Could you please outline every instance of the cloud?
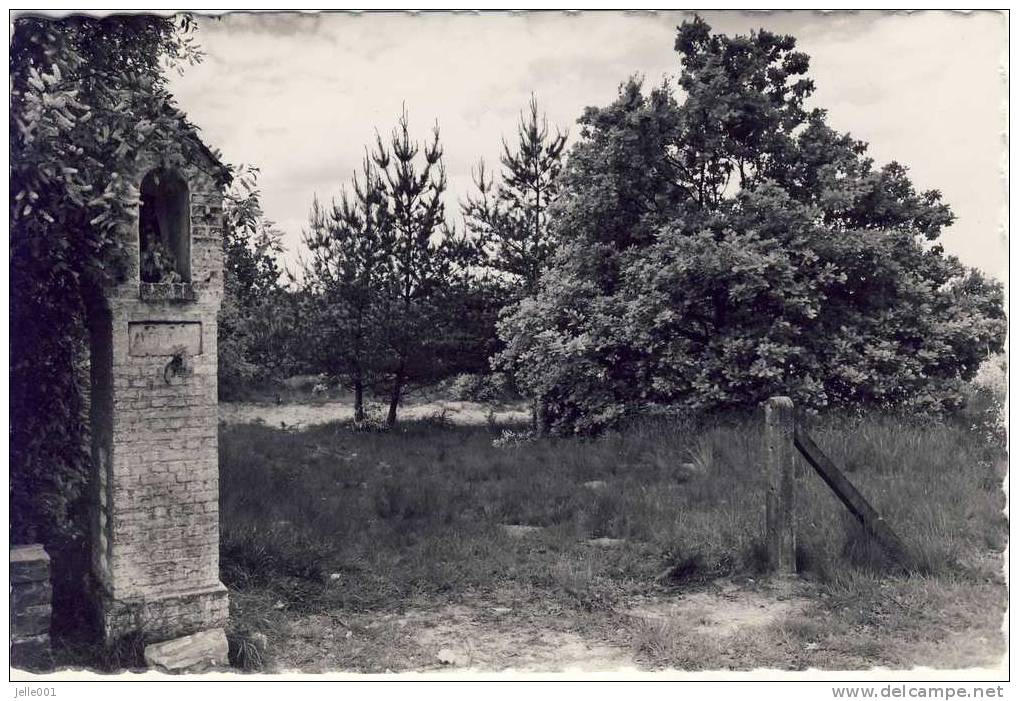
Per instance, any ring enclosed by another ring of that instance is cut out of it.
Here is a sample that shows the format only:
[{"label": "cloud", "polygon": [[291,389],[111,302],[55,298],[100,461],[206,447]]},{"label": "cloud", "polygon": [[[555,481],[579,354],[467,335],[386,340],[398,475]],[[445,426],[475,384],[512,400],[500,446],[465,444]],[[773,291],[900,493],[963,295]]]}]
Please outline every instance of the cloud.
[{"label": "cloud", "polygon": [[1007,194],[1001,168],[1006,124],[1002,110],[1007,89],[1000,70],[1006,49],[1006,26],[997,13],[950,14],[926,12],[890,16],[872,24],[864,35],[813,44],[808,36],[800,43],[813,56],[812,71],[818,86],[814,101],[829,108],[831,124],[869,142],[871,155],[880,163],[896,160],[909,167],[916,187],[939,189],[957,215],[957,222],[942,235],[945,247],[967,263],[1004,278],[1007,248],[1000,231]]},{"label": "cloud", "polygon": [[[286,244],[296,252],[313,194],[328,201],[349,178],[378,129],[385,134],[406,104],[414,132],[423,139],[436,120],[442,133],[450,182],[449,211],[470,188],[470,168],[480,158],[496,163],[502,137],[512,138],[518,116],[533,91],[552,124],[571,128],[586,106],[608,104],[629,74],[643,73],[651,83],[678,72],[680,63],[672,47],[676,27],[686,13],[506,13],[234,14],[200,21],[199,37],[207,60],[172,81],[171,89],[210,143],[220,148],[229,162],[259,164],[265,211],[287,231]],[[869,142],[878,162],[896,159],[911,167],[917,186],[940,188],[960,219],[944,237],[946,247],[969,263],[1001,276],[1005,249],[997,228],[1006,197],[1001,179],[1004,85],[999,69],[1006,49],[1006,25],[999,14],[928,13],[708,12],[704,17],[718,32],[743,33],[760,27],[797,36],[801,48],[812,56],[812,73],[818,87],[814,103],[828,108],[833,125]]]}]

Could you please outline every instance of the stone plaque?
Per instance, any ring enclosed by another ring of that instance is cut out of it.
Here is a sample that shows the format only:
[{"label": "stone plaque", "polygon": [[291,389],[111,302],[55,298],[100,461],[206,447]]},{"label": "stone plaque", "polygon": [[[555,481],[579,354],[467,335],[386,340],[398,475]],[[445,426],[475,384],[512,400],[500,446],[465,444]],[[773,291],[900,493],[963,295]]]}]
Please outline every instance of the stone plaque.
[{"label": "stone plaque", "polygon": [[202,326],[200,322],[143,321],[145,322],[129,322],[129,355],[134,356],[172,356],[177,348],[183,347],[189,356],[202,353]]}]

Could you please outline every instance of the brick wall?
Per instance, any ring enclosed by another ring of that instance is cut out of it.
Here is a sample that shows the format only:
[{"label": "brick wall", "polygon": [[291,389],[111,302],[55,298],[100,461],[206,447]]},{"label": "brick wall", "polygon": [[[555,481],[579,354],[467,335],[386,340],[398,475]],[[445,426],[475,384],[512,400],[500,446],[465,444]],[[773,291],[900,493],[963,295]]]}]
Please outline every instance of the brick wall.
[{"label": "brick wall", "polygon": [[[188,182],[191,219],[191,284],[141,285],[137,221],[120,232],[128,246],[126,282],[106,291],[90,314],[91,337],[93,457],[97,470],[93,500],[94,564],[107,640],[141,629],[153,638],[172,637],[224,624],[227,611],[226,593],[218,578],[219,554],[217,392],[217,317],[222,295],[222,194],[208,171],[209,164],[167,163],[154,157],[143,161],[134,175],[137,184],[154,167],[173,167]],[[187,374],[174,374],[172,365],[174,349],[186,348]]]}]

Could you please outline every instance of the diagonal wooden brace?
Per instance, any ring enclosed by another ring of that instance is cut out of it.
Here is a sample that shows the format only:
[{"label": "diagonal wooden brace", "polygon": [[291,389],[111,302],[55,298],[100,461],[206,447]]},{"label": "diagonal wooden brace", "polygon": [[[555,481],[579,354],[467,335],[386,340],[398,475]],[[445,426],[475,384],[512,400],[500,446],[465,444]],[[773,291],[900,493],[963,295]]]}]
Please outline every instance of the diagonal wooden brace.
[{"label": "diagonal wooden brace", "polygon": [[909,563],[908,550],[887,523],[835,465],[820,449],[803,429],[797,426],[794,435],[794,442],[797,449],[847,508],[893,559],[902,564]]}]

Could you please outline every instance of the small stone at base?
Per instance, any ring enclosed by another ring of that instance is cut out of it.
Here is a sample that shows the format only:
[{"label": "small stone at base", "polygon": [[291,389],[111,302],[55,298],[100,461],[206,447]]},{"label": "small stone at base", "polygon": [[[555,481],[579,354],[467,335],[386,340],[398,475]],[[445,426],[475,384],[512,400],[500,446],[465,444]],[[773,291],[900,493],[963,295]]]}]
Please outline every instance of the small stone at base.
[{"label": "small stone at base", "polygon": [[201,672],[216,667],[226,666],[228,662],[228,645],[225,633],[222,627],[171,640],[146,646],[144,656],[147,665],[157,671],[170,672]]}]

